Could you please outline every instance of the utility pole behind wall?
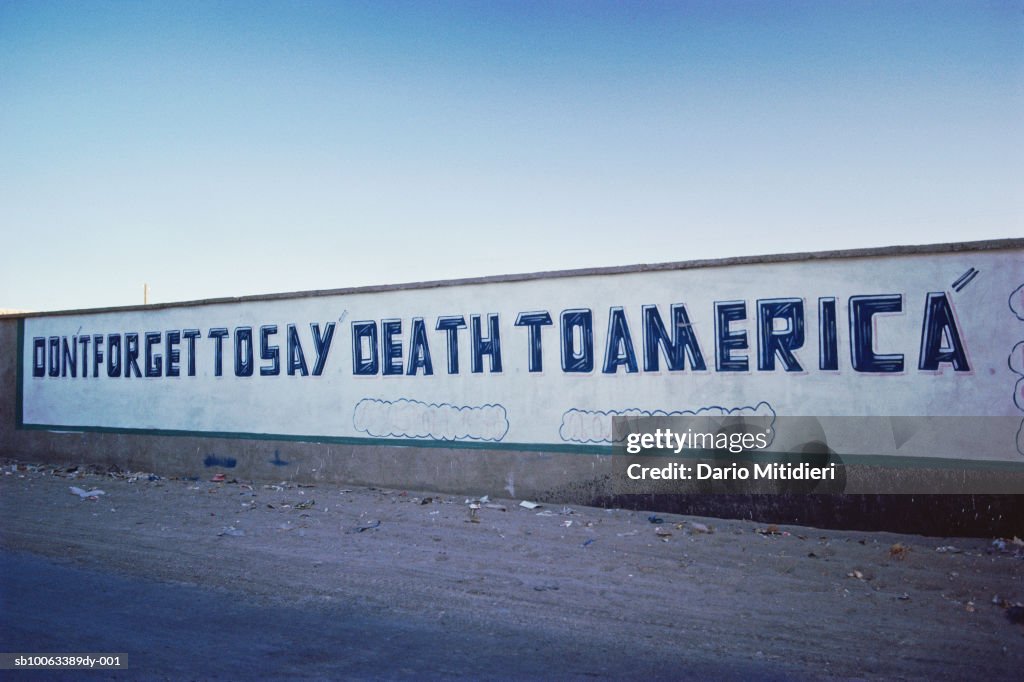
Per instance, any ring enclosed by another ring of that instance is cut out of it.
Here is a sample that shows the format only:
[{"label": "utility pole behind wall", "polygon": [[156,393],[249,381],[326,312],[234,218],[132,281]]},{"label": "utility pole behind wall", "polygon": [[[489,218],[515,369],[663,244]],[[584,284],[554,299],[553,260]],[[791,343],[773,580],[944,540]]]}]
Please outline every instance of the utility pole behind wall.
[{"label": "utility pole behind wall", "polygon": [[148,301],[149,287],[148,283],[144,283],[143,291],[144,297],[144,305],[148,305]]}]

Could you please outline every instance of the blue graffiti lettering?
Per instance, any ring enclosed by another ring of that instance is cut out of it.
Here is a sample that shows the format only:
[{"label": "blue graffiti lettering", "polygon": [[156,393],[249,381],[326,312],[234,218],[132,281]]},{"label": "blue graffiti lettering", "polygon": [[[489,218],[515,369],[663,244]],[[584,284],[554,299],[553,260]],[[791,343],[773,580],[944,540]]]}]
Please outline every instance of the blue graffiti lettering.
[{"label": "blue graffiti lettering", "polygon": [[208,338],[214,339],[214,375],[218,377],[223,375],[223,339],[229,335],[227,328],[212,328],[208,330]]},{"label": "blue graffiti lettering", "polygon": [[955,371],[966,372],[970,370],[966,354],[956,322],[956,318],[945,292],[929,292],[927,296],[922,331],[919,369],[926,371],[938,371],[940,363],[951,363]]},{"label": "blue graffiti lettering", "polygon": [[489,336],[483,338],[481,327],[481,315],[471,315],[471,373],[483,373],[483,356],[489,356],[490,373],[502,373],[502,366],[500,340],[499,319],[497,314],[488,314],[488,326]]},{"label": "blue graffiti lettering", "polygon": [[838,347],[836,301],[835,297],[820,297],[819,302],[819,369],[829,371],[838,370]]},{"label": "blue graffiti lettering", "polygon": [[107,338],[107,346],[108,350],[107,359],[107,376],[111,378],[120,377],[122,372],[122,337],[118,334],[109,334]]},{"label": "blue graffiti lettering", "polygon": [[81,347],[82,361],[82,378],[89,378],[89,372],[88,353],[91,340],[91,336],[85,335],[78,337],[78,342]]},{"label": "blue graffiti lettering", "polygon": [[379,368],[379,360],[377,342],[378,335],[376,321],[354,321],[351,323],[352,335],[353,369],[353,374],[363,376],[376,375]]},{"label": "blue graffiti lettering", "polygon": [[187,364],[187,372],[188,376],[196,376],[196,339],[202,335],[199,329],[186,329],[182,331],[182,336],[186,339],[187,353],[188,357]]},{"label": "blue graffiti lettering", "polygon": [[854,296],[849,299],[851,358],[853,368],[855,372],[894,373],[903,372],[904,356],[900,354],[877,354],[874,349],[874,328],[873,319],[876,315],[888,313],[897,313],[902,311],[902,294],[889,294],[885,295],[869,295]]},{"label": "blue graffiti lettering", "polygon": [[124,374],[125,378],[130,378],[133,370],[137,378],[142,376],[138,363],[139,353],[139,335],[136,333],[127,333],[124,335],[125,341],[125,369]]},{"label": "blue graffiti lettering", "polygon": [[418,369],[422,369],[424,375],[432,375],[433,373],[431,357],[423,318],[413,318],[412,323],[410,347],[407,373],[410,377],[416,375]]},{"label": "blue graffiti lettering", "polygon": [[252,327],[244,326],[246,327],[236,327],[234,335],[234,372],[236,377],[252,377],[254,370],[254,355]]},{"label": "blue graffiti lettering", "polygon": [[543,372],[542,339],[541,330],[543,326],[548,326],[553,324],[550,314],[546,311],[537,311],[533,312],[520,312],[514,326],[526,326],[528,330],[528,372]]},{"label": "blue graffiti lettering", "polygon": [[401,319],[387,319],[381,321],[383,369],[382,375],[403,375],[402,360],[402,349],[401,340],[394,338],[401,334],[402,326]]},{"label": "blue graffiti lettering", "polygon": [[93,374],[94,378],[98,378],[100,375],[100,366],[103,362],[104,358],[104,352],[102,346],[104,339],[103,334],[97,334],[93,336]]},{"label": "blue graffiti lettering", "polygon": [[308,376],[308,369],[302,345],[295,324],[287,324],[287,357],[288,361],[287,372],[288,376],[293,376],[297,373],[301,376]]},{"label": "blue graffiti lettering", "polygon": [[561,330],[561,348],[562,368],[564,372],[579,373],[587,373],[592,371],[594,366],[593,349],[593,318],[591,309],[570,309],[562,311],[560,316]]},{"label": "blue graffiti lettering", "polygon": [[[758,371],[774,371],[776,356],[780,359],[786,372],[796,372],[803,370],[792,351],[802,347],[805,339],[804,324],[804,308],[802,299],[794,298],[758,299]],[[775,320],[781,320],[786,324],[782,330],[775,329]]]},{"label": "blue graffiti lettering", "polygon": [[270,336],[278,334],[278,325],[271,324],[260,326],[260,356],[262,361],[269,361],[269,365],[265,364],[260,366],[260,376],[275,376],[280,374],[280,350],[278,346],[274,345],[270,345]]},{"label": "blue graffiti lettering", "polygon": [[604,362],[602,373],[609,374],[615,374],[619,366],[625,366],[627,373],[638,373],[638,367],[632,339],[624,309],[620,307],[612,307],[609,312],[608,332],[606,338]]},{"label": "blue graffiti lettering", "polygon": [[680,303],[671,305],[672,333],[670,338],[656,305],[643,305],[644,372],[660,372],[660,354],[664,354],[668,371],[684,371],[687,357],[694,371],[706,371],[706,365],[696,336],[684,305]]},{"label": "blue graffiti lettering", "polygon": [[232,457],[220,457],[214,454],[207,454],[204,460],[204,465],[208,467],[235,468],[237,464],[237,460]]},{"label": "blue graffiti lettering", "polygon": [[313,336],[314,346],[317,356],[312,374],[315,376],[321,376],[324,370],[333,338],[335,327],[335,322],[330,322],[325,325],[323,336],[321,336],[319,323],[311,323],[310,326]]},{"label": "blue graffiti lettering", "polygon": [[466,327],[466,323],[463,316],[440,316],[437,320],[435,328],[438,331],[445,331],[447,344],[447,362],[448,374],[459,374],[458,330]]},{"label": "blue graffiti lettering", "polygon": [[159,378],[163,373],[163,369],[162,356],[153,351],[153,347],[161,342],[161,334],[158,332],[146,332],[144,335],[145,377],[150,378]]},{"label": "blue graffiti lettering", "polygon": [[179,367],[180,359],[180,351],[177,347],[181,339],[181,333],[177,330],[169,330],[165,333],[166,376],[171,377],[176,377],[180,376],[180,371]]},{"label": "blue graffiti lettering", "polygon": [[730,330],[731,322],[746,320],[746,301],[728,301],[720,302],[716,301],[714,305],[716,338],[716,370],[720,372],[732,371],[739,372],[748,371],[749,367],[747,355],[734,355],[732,351],[748,349],[747,333],[745,330]]}]

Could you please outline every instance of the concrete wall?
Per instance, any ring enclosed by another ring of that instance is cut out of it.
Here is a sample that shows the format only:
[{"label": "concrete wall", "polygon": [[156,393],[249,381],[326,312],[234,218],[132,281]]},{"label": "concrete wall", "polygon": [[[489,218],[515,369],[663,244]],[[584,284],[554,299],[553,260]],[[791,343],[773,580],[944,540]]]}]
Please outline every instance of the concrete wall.
[{"label": "concrete wall", "polygon": [[[828,443],[856,456],[978,461],[999,479],[1020,486],[1024,453],[1021,429],[1024,401],[1024,240],[617,268],[358,289],[0,318],[0,455],[103,465],[197,477],[216,470],[261,480],[298,479],[580,502],[650,505],[681,511],[697,509],[739,515],[814,520],[821,526],[844,516],[854,526],[872,516],[862,499],[808,504],[808,496],[762,501],[734,496],[629,496],[608,484],[614,471],[608,415],[745,409],[778,415],[930,417],[928,425],[905,438],[836,436]],[[987,497],[981,529],[1018,510],[1020,496]],[[979,503],[947,496],[928,503],[933,510]],[[966,437],[972,417],[998,418]],[[869,509],[892,509],[895,503],[876,500]],[[779,433],[786,450],[800,437]]]}]

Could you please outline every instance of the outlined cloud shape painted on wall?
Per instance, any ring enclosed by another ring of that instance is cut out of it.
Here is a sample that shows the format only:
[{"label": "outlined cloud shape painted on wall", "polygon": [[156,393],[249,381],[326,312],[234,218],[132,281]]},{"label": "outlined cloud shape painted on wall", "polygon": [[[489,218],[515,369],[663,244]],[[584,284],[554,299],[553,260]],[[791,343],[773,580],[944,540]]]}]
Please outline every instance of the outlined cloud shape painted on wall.
[{"label": "outlined cloud shape painted on wall", "polygon": [[[1015,383],[1013,399],[1017,408],[1024,412],[1024,340],[1014,346],[1008,358],[1008,365],[1011,371],[1020,377]],[[1018,320],[1024,322],[1024,283],[1012,291],[1008,299],[1008,306]],[[1019,454],[1024,455],[1024,418],[1019,426],[1016,437],[1016,447]]]},{"label": "outlined cloud shape painted on wall", "polygon": [[1024,340],[1014,346],[1008,358],[1008,365],[1011,371],[1020,377],[1016,382],[1014,394],[1014,403],[1019,410],[1024,411]]},{"label": "outlined cloud shape painted on wall", "polygon": [[[613,417],[663,417],[686,416],[735,416],[770,417],[772,427],[774,427],[776,412],[768,402],[762,401],[755,405],[730,408],[719,406],[706,406],[690,410],[673,411],[632,408],[621,410],[590,410],[573,408],[563,413],[559,434],[563,441],[589,444],[612,443]],[[774,428],[772,428],[769,445],[774,438]]]},{"label": "outlined cloud shape painted on wall", "polygon": [[[1007,358],[1007,363],[1010,367],[1010,371],[1020,377],[1014,387],[1014,403],[1019,411],[1024,412],[1024,341],[1020,341],[1010,352],[1010,357]],[[1024,322],[1024,285],[1021,286],[1011,292],[1009,301],[1010,309],[1017,317],[1018,321]],[[1022,419],[1021,424],[1017,431],[1017,452],[1024,456],[1024,419]]]},{"label": "outlined cloud shape painted on wall", "polygon": [[1024,321],[1024,283],[1010,294],[1008,303],[1011,310],[1020,321]]},{"label": "outlined cloud shape painted on wall", "polygon": [[[1015,383],[1013,400],[1015,405],[1019,410],[1024,411],[1024,340],[1014,346],[1008,358],[1008,365],[1011,371],[1019,377]],[[1021,424],[1018,429],[1016,437],[1016,446],[1018,453],[1024,455],[1024,420],[1023,418]]]},{"label": "outlined cloud shape painted on wall", "polygon": [[353,412],[353,424],[355,429],[374,437],[416,438],[449,441],[467,440],[500,442],[508,432],[509,424],[506,408],[499,404],[489,404],[478,406],[459,406],[446,403],[438,404],[403,398],[391,401],[372,398],[363,398],[356,405]]},{"label": "outlined cloud shape painted on wall", "polygon": [[1017,449],[1020,454],[1024,455],[1024,421],[1023,419],[1021,425],[1018,429],[1016,439],[1016,443]]}]

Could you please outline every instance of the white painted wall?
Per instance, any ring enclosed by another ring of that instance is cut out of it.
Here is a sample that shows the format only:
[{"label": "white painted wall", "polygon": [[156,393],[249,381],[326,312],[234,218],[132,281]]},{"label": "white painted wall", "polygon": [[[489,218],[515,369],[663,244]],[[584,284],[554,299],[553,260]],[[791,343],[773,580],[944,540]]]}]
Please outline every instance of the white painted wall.
[{"label": "white painted wall", "polygon": [[[607,444],[611,413],[747,407],[786,416],[968,416],[1007,417],[973,435],[943,434],[934,419],[919,437],[897,448],[890,439],[850,435],[849,451],[1024,461],[1021,422],[1024,412],[1024,253],[1020,249],[757,264],[540,279],[168,308],[32,317],[25,319],[22,366],[24,424],[31,426],[119,428],[363,438],[416,438],[482,443],[561,445]],[[99,377],[93,375],[93,342],[89,341],[89,376],[83,378],[80,343],[75,377],[33,376],[34,339],[67,339],[128,333],[161,332],[161,343],[154,347],[166,367],[166,330],[198,329],[195,376],[187,376],[186,343],[179,343],[181,377],[108,377],[104,358]],[[383,320],[401,320],[402,367],[408,369],[413,318],[423,318],[434,374],[354,376],[352,323],[376,320],[380,344]],[[670,305],[684,303],[708,369],[669,372],[662,354],[659,372],[643,371],[643,305],[656,305],[666,326],[671,326]],[[757,301],[786,298],[804,302],[805,342],[793,354],[803,371],[785,372],[777,355],[774,372],[757,369]],[[851,365],[850,297],[888,294],[902,296],[902,311],[872,318],[875,352],[903,355],[903,372],[855,372]],[[941,292],[954,316],[970,371],[958,371],[947,361],[934,371],[918,369],[928,292]],[[470,329],[459,329],[459,374],[448,374],[445,332],[434,329],[439,316],[482,316],[486,336],[488,314],[499,315],[502,372],[492,372],[485,356],[481,373],[472,373]],[[749,369],[744,372],[715,371],[715,301],[746,301],[746,319],[730,326],[747,334]],[[593,315],[594,369],[583,374],[562,371],[559,323],[562,310],[590,309]],[[335,323],[335,331],[322,376],[286,375],[286,325],[295,324],[310,372],[316,359],[310,325]],[[224,376],[214,376],[212,328],[252,327],[256,345],[254,376],[235,377],[232,339],[224,339]],[[602,373],[610,309],[623,307],[640,371]],[[819,301],[823,296],[836,298],[838,370],[819,370]],[[543,372],[529,372],[528,328],[514,326],[519,313],[548,310],[554,324],[542,328]],[[272,324],[279,328],[271,343],[281,348],[280,375],[260,376],[259,327]]]}]

